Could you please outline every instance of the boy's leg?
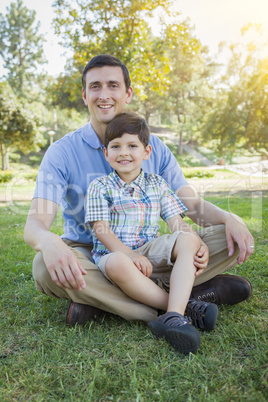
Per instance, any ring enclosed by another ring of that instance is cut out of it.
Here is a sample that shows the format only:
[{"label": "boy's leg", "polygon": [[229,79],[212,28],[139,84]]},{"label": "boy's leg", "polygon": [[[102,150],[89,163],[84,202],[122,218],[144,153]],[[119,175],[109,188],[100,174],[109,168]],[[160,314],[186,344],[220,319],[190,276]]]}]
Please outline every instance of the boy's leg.
[{"label": "boy's leg", "polygon": [[122,291],[130,297],[144,304],[158,309],[165,310],[167,309],[168,301],[168,293],[159,287],[150,279],[141,272],[135,265],[129,257],[122,253],[116,252],[109,254],[105,262],[105,273],[111,281],[115,283]]},{"label": "boy's leg", "polygon": [[[194,326],[190,324],[189,318],[184,317],[185,309],[189,299],[195,276],[196,268],[194,265],[194,258],[200,246],[198,238],[192,233],[177,232],[172,235],[167,235],[151,243],[152,247],[156,246],[159,256],[165,253],[165,247],[171,251],[171,255],[166,255],[166,263],[174,263],[171,274],[170,281],[170,288],[167,312],[161,316],[156,320],[152,320],[148,325],[152,332],[157,337],[164,337],[171,345],[184,354],[195,353],[199,348],[201,341],[200,335]],[[171,242],[177,233],[177,237],[172,249],[167,247]],[[147,249],[149,260],[151,255],[150,250]],[[159,258],[159,263],[162,261]]]},{"label": "boy's leg", "polygon": [[[197,231],[202,240],[207,244],[210,253],[209,260],[209,264],[202,274],[195,278],[193,292],[193,297],[201,300],[218,304],[234,304],[239,303],[249,298],[252,292],[251,284],[245,278],[234,275],[219,275],[237,265],[237,258],[239,254],[239,250],[236,245],[233,257],[228,257],[228,251],[224,224],[210,227]],[[169,287],[171,268],[170,266],[159,265],[155,268],[151,277],[159,286],[168,291]],[[158,244],[152,251],[158,253]]]},{"label": "boy's leg", "polygon": [[180,233],[177,238],[176,242],[173,249],[171,258],[174,263],[170,278],[170,286],[168,307],[167,311],[177,312],[183,315],[189,300],[195,277],[196,268],[194,265],[194,257],[199,249],[200,243],[197,237],[191,233]]},{"label": "boy's leg", "polygon": [[[218,225],[202,229],[197,232],[202,239],[207,245],[209,249],[209,262],[207,267],[202,274],[196,277],[193,285],[196,286],[207,281],[212,278],[232,268],[237,265],[237,258],[239,254],[238,248],[236,246],[234,255],[231,257],[228,256],[228,251],[225,230],[225,225]],[[167,290],[169,290],[169,283],[171,270],[170,266],[159,265],[154,271],[151,277],[157,284]]]},{"label": "boy's leg", "polygon": [[147,322],[157,318],[157,310],[142,304],[132,299],[125,294],[120,289],[109,282],[102,274],[96,265],[92,263],[90,259],[82,252],[74,247],[70,247],[87,272],[84,277],[87,287],[81,291],[63,289],[57,286],[51,279],[43,260],[41,251],[35,257],[33,263],[33,274],[36,284],[38,290],[52,297],[70,299],[75,302],[96,307],[105,311],[118,315],[127,320],[141,320]]}]

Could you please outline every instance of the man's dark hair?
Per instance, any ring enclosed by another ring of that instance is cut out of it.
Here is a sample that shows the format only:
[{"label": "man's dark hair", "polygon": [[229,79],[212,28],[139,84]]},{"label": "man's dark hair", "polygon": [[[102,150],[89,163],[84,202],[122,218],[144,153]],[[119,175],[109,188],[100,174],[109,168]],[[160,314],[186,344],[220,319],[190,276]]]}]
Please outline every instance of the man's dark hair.
[{"label": "man's dark hair", "polygon": [[137,135],[142,144],[146,147],[149,143],[150,131],[146,121],[135,113],[129,112],[124,112],[115,116],[108,124],[106,128],[104,145],[107,148],[110,141],[114,140],[114,139],[122,137],[124,133],[130,134]]},{"label": "man's dark hair", "polygon": [[125,86],[126,86],[126,90],[127,92],[131,84],[131,82],[129,72],[127,68],[117,57],[107,54],[102,54],[94,57],[88,62],[84,68],[82,75],[82,83],[84,91],[86,91],[86,73],[91,69],[98,67],[110,66],[115,67],[120,67],[122,70],[124,78]]}]

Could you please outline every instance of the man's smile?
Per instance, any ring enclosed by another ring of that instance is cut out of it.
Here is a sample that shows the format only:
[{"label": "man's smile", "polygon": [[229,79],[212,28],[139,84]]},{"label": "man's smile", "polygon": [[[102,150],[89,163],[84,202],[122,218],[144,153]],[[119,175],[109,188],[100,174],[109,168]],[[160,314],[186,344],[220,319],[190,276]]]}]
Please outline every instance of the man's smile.
[{"label": "man's smile", "polygon": [[100,104],[99,103],[98,108],[103,109],[108,109],[113,107],[113,104]]}]

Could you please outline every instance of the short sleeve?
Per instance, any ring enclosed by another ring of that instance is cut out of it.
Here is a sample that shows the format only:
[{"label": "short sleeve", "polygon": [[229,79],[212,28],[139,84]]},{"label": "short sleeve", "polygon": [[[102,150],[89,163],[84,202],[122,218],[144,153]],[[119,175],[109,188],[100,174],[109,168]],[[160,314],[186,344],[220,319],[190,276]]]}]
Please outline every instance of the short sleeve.
[{"label": "short sleeve", "polygon": [[160,200],[161,210],[160,217],[165,221],[176,215],[180,215],[184,217],[187,210],[186,206],[184,204],[180,199],[169,187],[163,178],[161,180],[160,186],[161,196]]},{"label": "short sleeve", "polygon": [[106,177],[102,178],[98,178],[91,182],[88,188],[86,197],[85,208],[85,225],[88,227],[92,227],[92,223],[96,221],[110,221],[110,214],[109,203],[108,199],[106,195],[106,190],[107,182]]},{"label": "short sleeve", "polygon": [[155,169],[155,173],[159,174],[167,182],[169,187],[175,192],[180,188],[189,184],[185,177],[182,170],[175,157],[167,146],[157,136],[151,135],[152,146],[154,155],[155,161],[158,167],[158,171]]},{"label": "short sleeve", "polygon": [[36,181],[36,185],[33,198],[42,198],[56,203],[59,205],[66,194],[68,186],[68,163],[66,163],[66,157],[64,154],[64,152],[56,142],[53,145],[49,147],[41,163],[39,171],[37,177]]}]

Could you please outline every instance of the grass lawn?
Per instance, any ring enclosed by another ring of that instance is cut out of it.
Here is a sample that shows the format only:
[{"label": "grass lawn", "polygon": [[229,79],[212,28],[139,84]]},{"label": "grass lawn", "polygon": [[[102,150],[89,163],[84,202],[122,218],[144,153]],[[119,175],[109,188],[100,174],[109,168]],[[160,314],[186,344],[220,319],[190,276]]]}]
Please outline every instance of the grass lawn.
[{"label": "grass lawn", "polygon": [[[214,333],[202,333],[202,345],[196,355],[182,356],[163,340],[155,339],[148,328],[142,323],[127,322],[116,316],[107,316],[104,320],[90,322],[80,327],[70,328],[65,326],[64,321],[68,301],[52,299],[36,292],[31,273],[31,264],[34,253],[23,241],[23,228],[30,203],[21,203],[9,208],[7,204],[0,207],[1,248],[0,351],[0,389],[1,401],[200,401],[266,401],[268,396],[267,387],[267,314],[266,310],[268,223],[268,198],[263,198],[254,205],[252,197],[229,196],[209,198],[220,207],[231,210],[242,217],[256,238],[256,253],[243,266],[233,269],[233,273],[245,276],[251,281],[254,293],[251,299],[238,305],[220,307],[218,322]],[[62,223],[60,216],[53,227],[54,231],[60,235]]]}]

